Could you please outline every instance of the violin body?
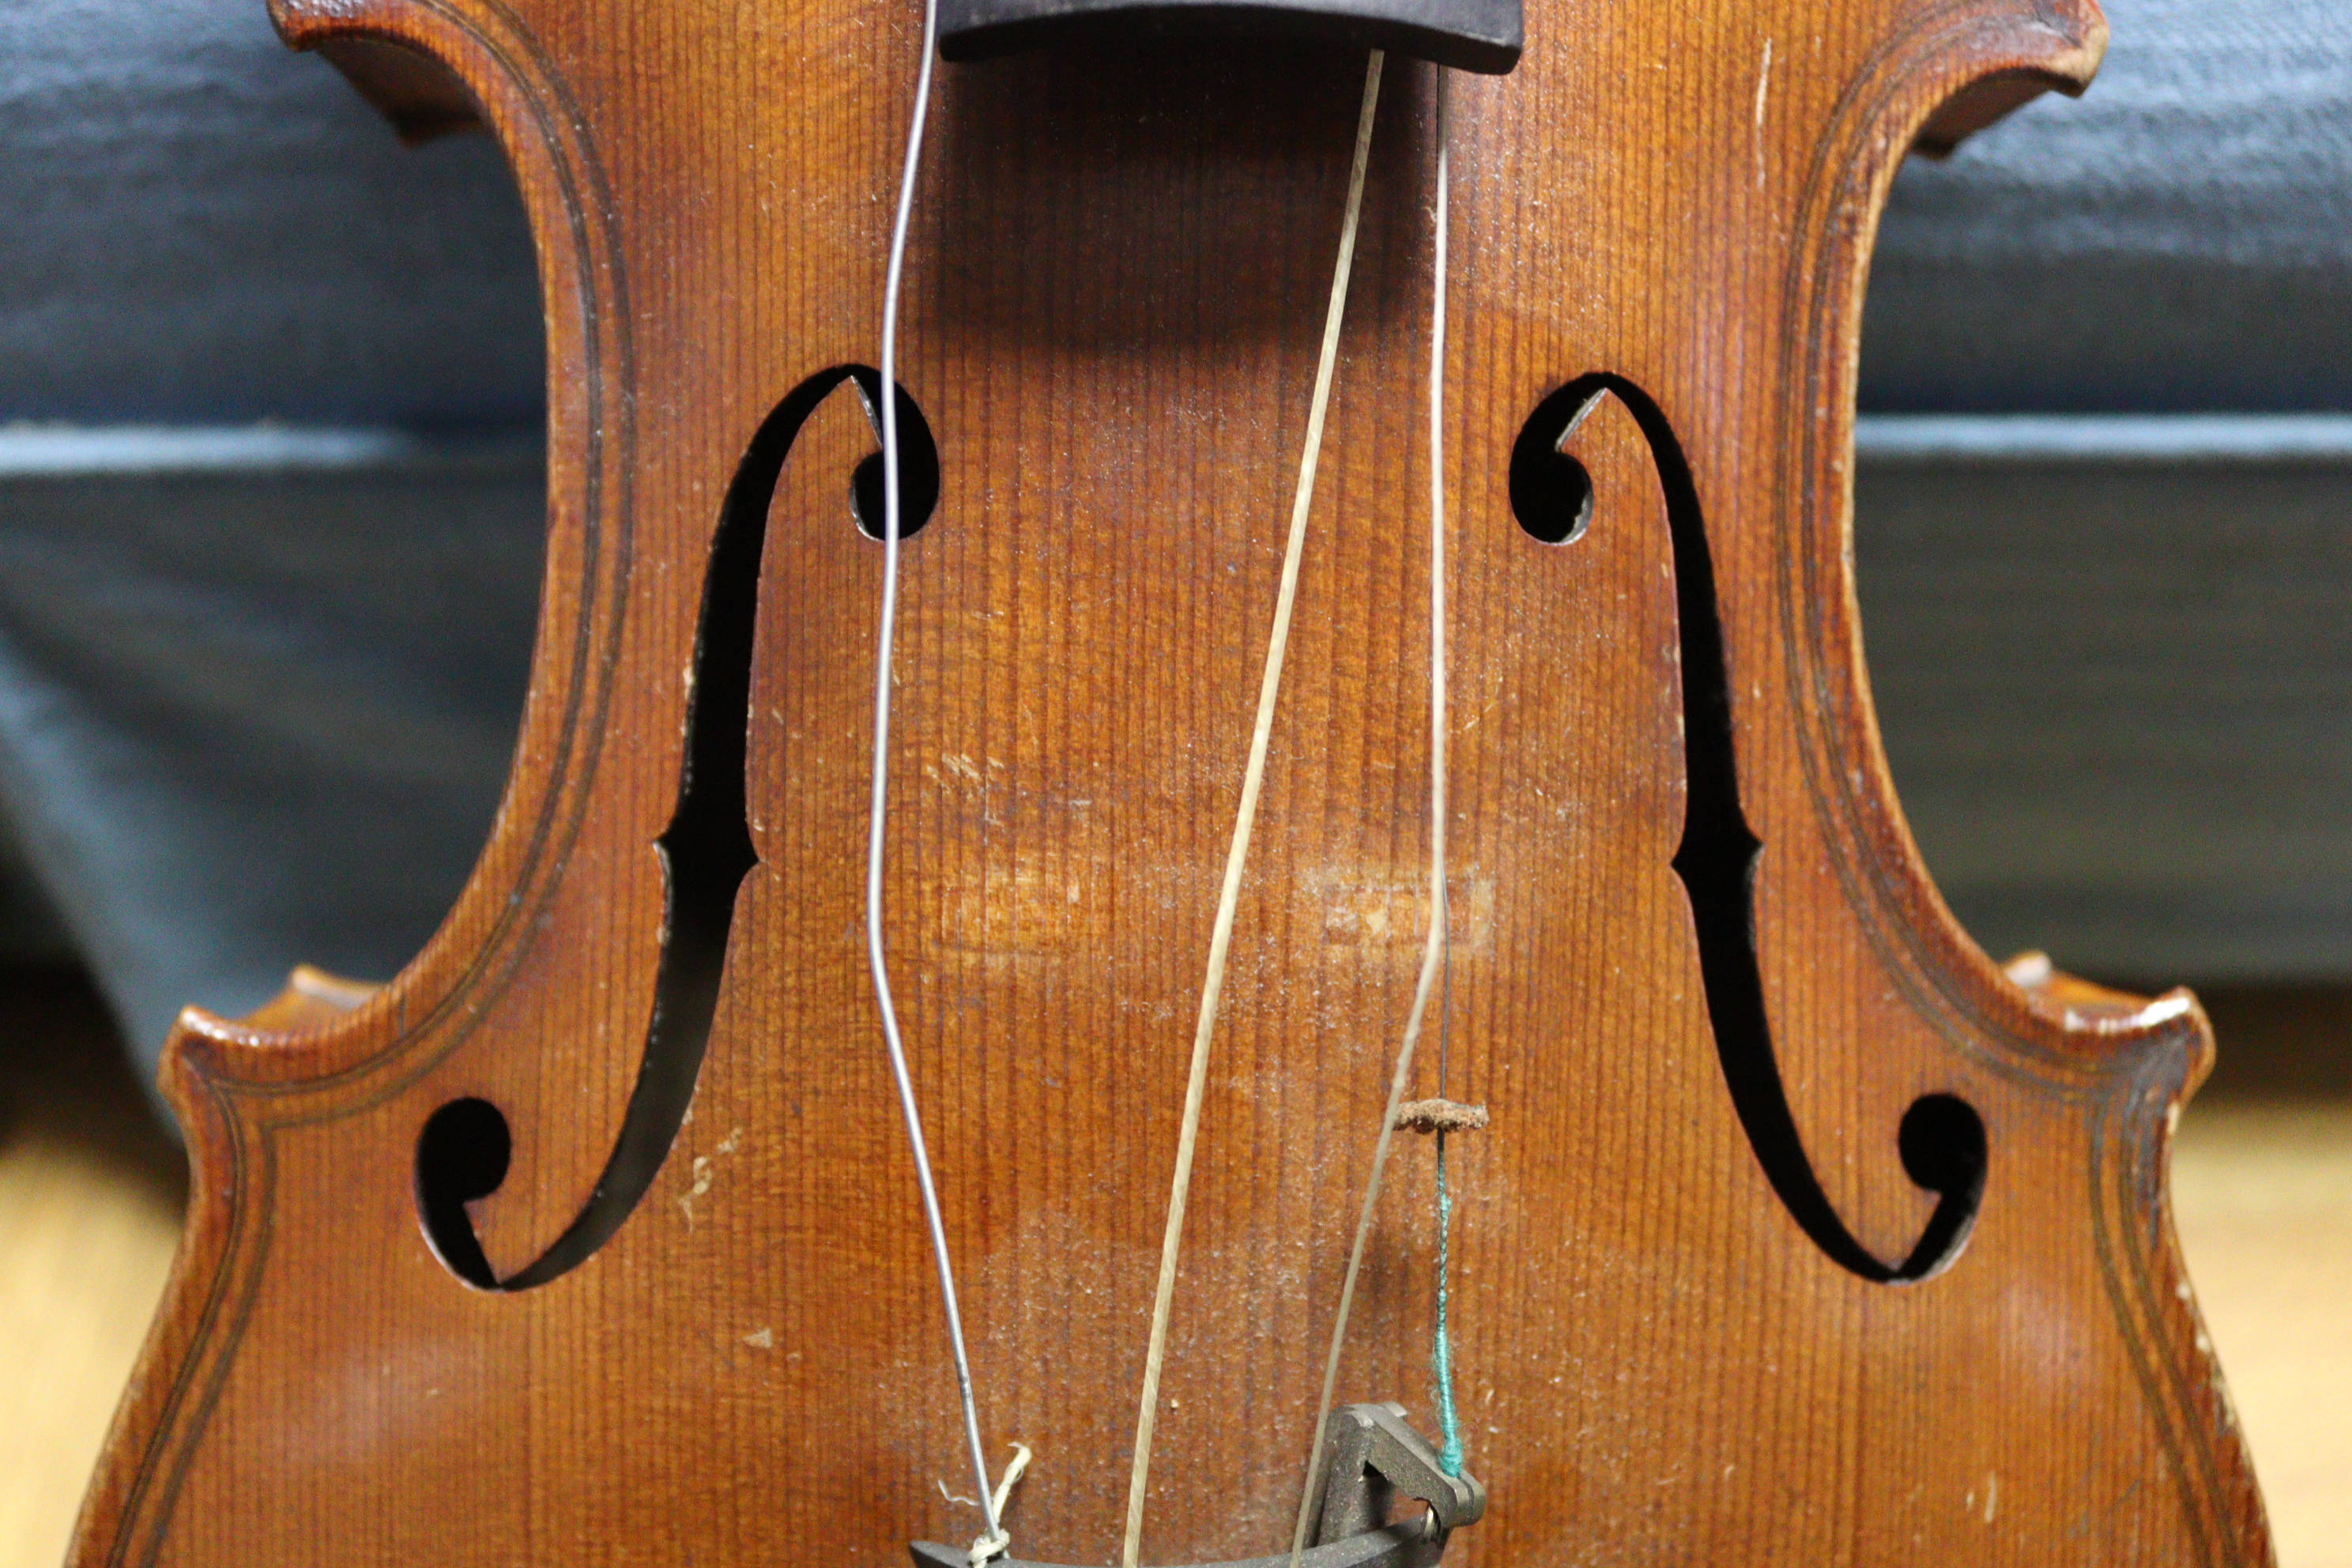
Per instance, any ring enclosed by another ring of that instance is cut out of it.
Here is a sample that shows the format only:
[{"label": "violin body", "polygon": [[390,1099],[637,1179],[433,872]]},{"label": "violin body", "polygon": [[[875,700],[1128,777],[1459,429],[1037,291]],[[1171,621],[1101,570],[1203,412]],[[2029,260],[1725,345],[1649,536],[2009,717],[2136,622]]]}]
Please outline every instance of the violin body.
[{"label": "violin body", "polygon": [[[1898,161],[2045,88],[2083,86],[2105,38],[2094,0],[1622,0],[1537,7],[1517,69],[1452,87],[1450,1091],[1493,1116],[1454,1144],[1451,1317],[1465,1440],[1491,1506],[1445,1550],[1464,1563],[2265,1563],[2271,1553],[2253,1479],[2173,1240],[2164,1191],[2170,1123],[2211,1058],[2204,1018],[2184,993],[2149,1005],[1983,956],[1941,906],[1903,824],[1873,721],[1847,544],[1857,324],[1875,215]],[[414,51],[461,79],[509,155],[539,237],[549,329],[551,527],[543,612],[512,781],[475,875],[431,945],[380,991],[307,981],[253,1020],[185,1017],[163,1068],[194,1166],[191,1228],[81,1522],[74,1565],[904,1563],[908,1542],[971,1534],[955,1384],[860,937],[880,547],[860,529],[887,230],[921,47],[918,9],[852,0],[275,0],[294,45]],[[991,1441],[1036,1452],[1007,1514],[1023,1560],[1102,1563],[1116,1554],[1194,1005],[1264,655],[1364,68],[1361,52],[1204,42],[1127,50],[1101,42],[940,68],[915,209],[898,369],[936,495],[909,478],[890,798],[889,942]],[[1332,1310],[1427,917],[1425,423],[1433,68],[1391,59],[1262,807],[1207,1087],[1144,1535],[1147,1563],[1262,1557],[1288,1542]],[[1339,1388],[1426,1412],[1433,1300],[1429,1144],[1401,1138],[1372,1233]]]}]

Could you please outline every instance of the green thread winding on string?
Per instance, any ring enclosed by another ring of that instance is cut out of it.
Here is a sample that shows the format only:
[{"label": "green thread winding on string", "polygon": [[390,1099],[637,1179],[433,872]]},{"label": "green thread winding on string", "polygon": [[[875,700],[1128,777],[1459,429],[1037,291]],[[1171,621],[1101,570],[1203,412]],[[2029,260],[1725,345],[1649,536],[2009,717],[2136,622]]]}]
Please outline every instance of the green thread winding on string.
[{"label": "green thread winding on string", "polygon": [[1443,1440],[1440,1466],[1447,1476],[1458,1478],[1463,1474],[1465,1455],[1454,1391],[1452,1356],[1448,1327],[1449,1279],[1449,1236],[1452,1207],[1446,1175],[1445,1136],[1442,1130],[1436,1133],[1435,1169],[1439,1233],[1438,1237],[1434,1342],[1432,1354],[1436,1402]]}]

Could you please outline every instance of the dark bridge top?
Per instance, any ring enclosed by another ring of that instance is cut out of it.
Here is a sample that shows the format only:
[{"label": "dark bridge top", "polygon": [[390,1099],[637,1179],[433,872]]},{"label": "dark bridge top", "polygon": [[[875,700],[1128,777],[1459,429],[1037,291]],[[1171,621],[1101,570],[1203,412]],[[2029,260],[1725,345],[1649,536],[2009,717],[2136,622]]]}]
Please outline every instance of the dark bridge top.
[{"label": "dark bridge top", "polygon": [[1252,37],[1299,37],[1372,47],[1487,75],[1507,73],[1518,62],[1523,42],[1522,0],[940,0],[939,47],[942,58],[953,61],[976,60],[1077,35],[1098,37],[1233,34]]}]

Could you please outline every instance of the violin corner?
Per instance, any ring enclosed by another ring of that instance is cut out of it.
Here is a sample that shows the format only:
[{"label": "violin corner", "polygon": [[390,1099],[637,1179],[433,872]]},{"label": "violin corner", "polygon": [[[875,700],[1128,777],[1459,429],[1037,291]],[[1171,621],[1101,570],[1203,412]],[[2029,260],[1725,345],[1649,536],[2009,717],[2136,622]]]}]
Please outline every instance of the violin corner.
[{"label": "violin corner", "polygon": [[2049,91],[2077,98],[2089,88],[2105,58],[2110,29],[2099,0],[2071,0],[2071,4],[2036,12],[1990,52],[1973,60],[1971,73],[1933,108],[1914,133],[1910,151],[1936,161],[1948,157],[1970,136],[1996,123]]}]

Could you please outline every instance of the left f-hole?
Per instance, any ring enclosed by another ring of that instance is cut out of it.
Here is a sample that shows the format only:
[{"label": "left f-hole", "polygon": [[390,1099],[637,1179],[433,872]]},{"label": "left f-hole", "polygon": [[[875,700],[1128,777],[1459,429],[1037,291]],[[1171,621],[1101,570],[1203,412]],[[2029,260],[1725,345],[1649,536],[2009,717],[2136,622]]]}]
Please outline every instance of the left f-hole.
[{"label": "left f-hole", "polygon": [[[703,600],[687,711],[687,752],[674,816],[654,846],[666,875],[660,955],[637,1076],[621,1129],[603,1173],[579,1214],[539,1258],[503,1278],[491,1267],[467,1206],[498,1191],[511,1162],[512,1138],[505,1118],[487,1101],[467,1098],[445,1104],[426,1121],[416,1152],[416,1194],[424,1226],[437,1256],[457,1278],[478,1289],[518,1292],[543,1285],[578,1268],[609,1241],[636,1208],[665,1162],[693,1098],[720,994],[738,889],[758,862],[749,828],[745,773],[758,601],[770,506],[785,459],[806,417],[845,380],[855,382],[878,436],[881,379],[871,367],[840,364],[810,376],[784,398],[754,432],[730,487],[705,567]],[[941,486],[940,459],[928,422],[903,387],[897,390],[901,473],[902,539],[924,527],[937,509]],[[866,532],[881,527],[880,463],[877,458],[847,476],[852,520]]]}]

